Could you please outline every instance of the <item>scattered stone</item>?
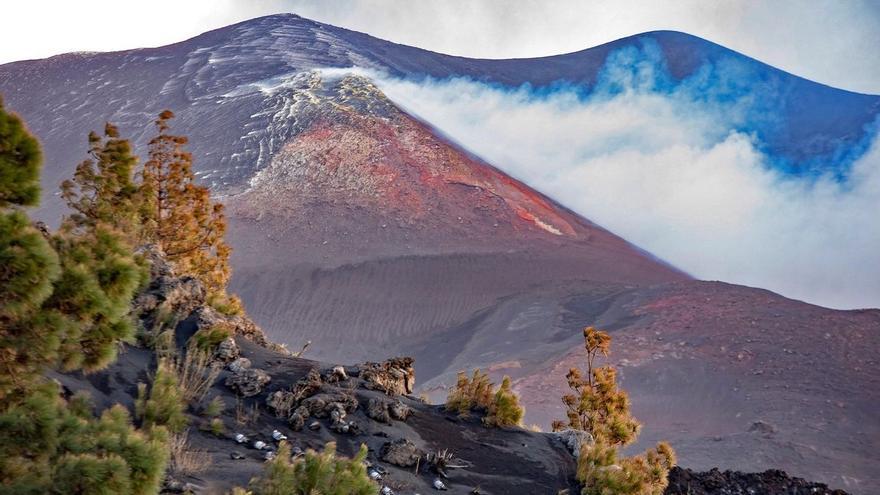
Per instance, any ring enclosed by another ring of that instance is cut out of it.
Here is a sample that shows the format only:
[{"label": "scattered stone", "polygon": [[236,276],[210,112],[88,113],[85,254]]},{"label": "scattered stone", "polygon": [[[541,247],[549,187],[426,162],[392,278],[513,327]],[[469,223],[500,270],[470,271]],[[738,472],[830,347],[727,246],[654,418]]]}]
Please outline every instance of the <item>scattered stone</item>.
[{"label": "scattered stone", "polygon": [[382,460],[391,464],[401,467],[410,467],[415,465],[424,454],[424,452],[417,448],[415,444],[407,439],[399,439],[392,442],[385,443],[382,449]]},{"label": "scattered stone", "polygon": [[230,458],[234,460],[241,460],[246,458],[241,454],[238,452],[234,451],[230,453]]},{"label": "scattered stone", "polygon": [[263,450],[267,445],[265,442],[261,441],[258,440],[253,443],[253,447],[257,450]]},{"label": "scattered stone", "polygon": [[756,433],[766,438],[772,437],[776,432],[776,428],[772,425],[764,421],[758,420],[751,424],[748,431],[751,433]]},{"label": "scattered stone", "polygon": [[444,491],[448,489],[444,483],[439,479],[435,479],[433,482],[433,487],[438,490]]},{"label": "scattered stone", "polygon": [[394,493],[391,488],[387,486],[383,486],[381,490],[381,494],[384,495],[394,495]]},{"label": "scattered stone", "polygon": [[271,381],[271,377],[263,370],[256,368],[246,368],[230,375],[226,380],[225,384],[244,397],[251,397],[259,394],[267,384]]},{"label": "scattered stone", "polygon": [[247,442],[248,440],[246,436],[240,433],[237,433],[234,438],[237,443],[242,444]]},{"label": "scattered stone", "polygon": [[273,430],[272,434],[272,438],[276,441],[280,441],[287,440],[288,437],[280,432],[279,430]]},{"label": "scattered stone", "polygon": [[273,460],[276,456],[276,452],[272,450],[268,450],[268,451],[264,453],[263,458],[265,461],[269,461]]},{"label": "scattered stone", "polygon": [[237,373],[245,370],[251,367],[251,362],[248,358],[240,357],[231,362],[227,365],[227,369],[233,373]]},{"label": "scattered stone", "polygon": [[219,344],[215,353],[215,358],[223,362],[230,362],[239,358],[240,354],[240,350],[233,337],[228,337]]},{"label": "scattered stone", "polygon": [[415,383],[415,372],[413,367],[414,359],[410,357],[397,357],[378,363],[367,362],[360,365],[360,376],[364,381],[364,387],[371,390],[379,390],[389,395],[404,395],[412,393]]},{"label": "scattered stone", "polygon": [[321,426],[320,422],[316,421],[314,421],[309,425],[309,429],[313,431],[316,431],[320,429],[322,427]]},{"label": "scattered stone", "polygon": [[378,471],[374,470],[370,470],[368,474],[371,479],[375,481],[378,481],[382,479],[382,476]]}]

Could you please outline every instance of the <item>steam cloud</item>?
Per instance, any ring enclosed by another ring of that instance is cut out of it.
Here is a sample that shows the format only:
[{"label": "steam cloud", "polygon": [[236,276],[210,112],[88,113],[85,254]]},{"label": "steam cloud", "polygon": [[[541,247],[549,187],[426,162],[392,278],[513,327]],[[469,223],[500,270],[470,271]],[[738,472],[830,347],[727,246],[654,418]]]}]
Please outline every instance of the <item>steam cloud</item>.
[{"label": "steam cloud", "polygon": [[680,83],[670,81],[657,54],[648,45],[639,51],[623,50],[610,59],[597,84],[588,94],[581,88],[561,85],[550,90],[499,87],[464,79],[412,81],[370,74],[393,101],[435,126],[464,147],[576,211],[699,278],[767,288],[793,298],[836,308],[877,307],[880,303],[880,208],[880,144],[874,135],[865,152],[848,166],[850,173],[844,182],[829,176],[805,178],[786,175],[772,166],[775,158],[760,151],[755,137],[745,131],[773,117],[758,105],[744,83],[739,93],[712,96],[711,89],[749,76],[736,67],[713,66]]}]

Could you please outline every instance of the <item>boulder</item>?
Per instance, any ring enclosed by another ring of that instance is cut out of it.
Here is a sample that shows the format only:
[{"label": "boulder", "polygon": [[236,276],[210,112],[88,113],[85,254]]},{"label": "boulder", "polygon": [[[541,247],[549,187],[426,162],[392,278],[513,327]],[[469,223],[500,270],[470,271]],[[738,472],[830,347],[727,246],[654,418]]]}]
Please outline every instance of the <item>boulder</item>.
[{"label": "boulder", "polygon": [[245,397],[249,397],[257,395],[262,392],[263,388],[271,381],[271,377],[263,370],[256,368],[246,368],[233,373],[227,377],[225,384],[239,394]]},{"label": "boulder", "polygon": [[309,413],[307,409],[301,406],[293,412],[289,418],[289,422],[290,428],[294,431],[301,431],[305,425],[305,421],[309,418]]},{"label": "boulder", "polygon": [[219,344],[215,353],[215,358],[220,361],[225,362],[230,362],[240,358],[240,350],[233,337],[228,337]]},{"label": "boulder", "polygon": [[425,453],[419,449],[409,439],[399,439],[392,442],[385,443],[381,452],[382,460],[391,464],[401,467],[410,467],[415,465]]},{"label": "boulder", "polygon": [[413,410],[402,402],[398,400],[392,402],[389,406],[389,411],[392,418],[401,421],[406,421],[407,418],[413,414]]},{"label": "boulder", "polygon": [[367,362],[360,365],[359,377],[364,380],[364,387],[371,390],[379,390],[389,395],[404,395],[412,393],[415,383],[415,372],[413,367],[414,359],[410,357],[397,357],[378,363]]},{"label": "boulder", "polygon": [[319,418],[329,417],[332,411],[337,410],[341,410],[347,413],[354,412],[358,406],[358,400],[351,394],[341,393],[320,393],[304,399],[300,403],[308,412],[312,416]]},{"label": "boulder", "polygon": [[594,440],[591,434],[584,431],[572,429],[569,428],[553,433],[567,448],[574,458],[578,458],[579,457],[581,445],[585,444],[592,444]]},{"label": "boulder", "polygon": [[230,327],[234,336],[241,336],[263,347],[276,349],[275,346],[270,343],[262,330],[251,319],[246,316],[238,315],[227,315],[220,312],[210,306],[204,305],[199,307],[195,310],[194,315],[196,330],[204,328],[209,328],[220,325]]},{"label": "boulder", "polygon": [[293,392],[285,390],[278,390],[268,394],[266,401],[267,406],[274,411],[277,417],[288,418],[296,404],[296,397]]},{"label": "boulder", "polygon": [[379,422],[388,423],[393,419],[404,421],[413,413],[412,409],[398,400],[391,401],[378,398],[371,398],[366,405],[365,410],[367,416]]},{"label": "boulder", "polygon": [[174,315],[182,319],[192,312],[197,307],[204,305],[206,296],[205,288],[198,280],[189,276],[177,276],[173,269],[159,248],[152,245],[148,245],[138,250],[138,253],[150,261],[150,281],[147,287],[137,295],[133,303],[132,312],[144,320],[145,325],[149,328],[154,325],[153,319],[163,315]]},{"label": "boulder", "polygon": [[248,358],[240,357],[226,365],[228,370],[234,373],[238,373],[243,371],[246,369],[251,367],[251,362]]},{"label": "boulder", "polygon": [[366,415],[373,420],[384,423],[390,423],[391,419],[387,402],[381,399],[373,398],[369,400],[365,409]]}]

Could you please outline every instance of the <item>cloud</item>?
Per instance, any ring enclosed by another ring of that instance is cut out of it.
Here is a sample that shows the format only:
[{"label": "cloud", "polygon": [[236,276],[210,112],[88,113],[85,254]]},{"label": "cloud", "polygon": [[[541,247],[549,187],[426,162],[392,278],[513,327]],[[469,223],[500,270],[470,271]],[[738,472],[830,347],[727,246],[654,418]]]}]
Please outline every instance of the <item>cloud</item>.
[{"label": "cloud", "polygon": [[707,88],[717,86],[718,81],[744,74],[720,66],[699,73],[697,77],[672,86],[647,46],[637,61],[630,52],[613,56],[598,87],[586,95],[583,88],[561,86],[552,91],[492,86],[466,79],[405,81],[372,74],[379,85],[393,101],[435,126],[469,150],[590,219],[702,279],[721,280],[771,289],[787,296],[837,308],[880,307],[880,224],[875,217],[880,200],[880,142],[876,138],[861,157],[848,164],[849,176],[843,183],[830,175],[802,178],[784,175],[747,130],[772,119],[749,92],[713,96]]}]

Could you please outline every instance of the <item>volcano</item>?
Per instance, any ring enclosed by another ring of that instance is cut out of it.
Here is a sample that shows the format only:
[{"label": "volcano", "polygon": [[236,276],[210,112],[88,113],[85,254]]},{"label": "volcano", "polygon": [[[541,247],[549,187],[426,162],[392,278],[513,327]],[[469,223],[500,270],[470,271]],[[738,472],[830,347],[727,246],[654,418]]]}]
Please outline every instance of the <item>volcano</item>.
[{"label": "volcano", "polygon": [[[860,143],[880,108],[880,97],[845,92],[800,79],[698,38],[675,32],[647,33],[572,54],[524,60],[473,60],[407,47],[288,14],[249,20],[169,46],[112,53],[78,53],[0,66],[0,95],[26,120],[45,148],[44,189],[55,192],[84,154],[87,132],[111,120],[143,150],[152,117],[167,107],[175,111],[174,131],[189,136],[199,177],[228,207],[234,271],[232,290],[241,295],[250,314],[273,340],[298,348],[309,340],[308,358],[329,362],[356,362],[406,354],[415,357],[421,391],[438,401],[459,370],[481,366],[496,378],[507,373],[527,404],[527,421],[544,424],[560,416],[566,369],[580,360],[582,326],[595,325],[611,332],[623,387],[632,392],[634,413],[646,424],[642,443],[671,439],[683,465],[700,469],[717,466],[752,471],[775,467],[865,494],[880,489],[880,425],[876,413],[880,390],[876,351],[880,346],[880,310],[836,311],[791,300],[761,289],[696,280],[457,146],[426,122],[406,113],[352,66],[402,77],[465,77],[511,87],[527,83],[540,88],[563,81],[591,86],[610,53],[651,40],[660,47],[673,77],[684,78],[709,62],[732,60],[747,67],[778,119],[753,130],[771,150],[796,162]],[[37,215],[54,224],[63,212],[59,197],[47,197]]]}]

